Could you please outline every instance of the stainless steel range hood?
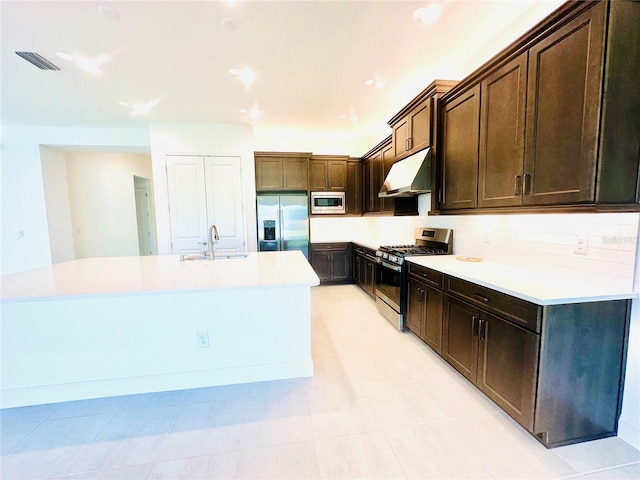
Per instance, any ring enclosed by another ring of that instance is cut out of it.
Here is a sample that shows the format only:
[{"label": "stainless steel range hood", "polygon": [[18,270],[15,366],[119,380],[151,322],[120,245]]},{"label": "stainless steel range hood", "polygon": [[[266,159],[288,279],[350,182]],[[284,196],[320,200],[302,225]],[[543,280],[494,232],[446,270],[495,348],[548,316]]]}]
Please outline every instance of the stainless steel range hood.
[{"label": "stainless steel range hood", "polygon": [[428,147],[412,155],[393,164],[377,196],[381,197],[411,196],[431,192],[432,148]]}]

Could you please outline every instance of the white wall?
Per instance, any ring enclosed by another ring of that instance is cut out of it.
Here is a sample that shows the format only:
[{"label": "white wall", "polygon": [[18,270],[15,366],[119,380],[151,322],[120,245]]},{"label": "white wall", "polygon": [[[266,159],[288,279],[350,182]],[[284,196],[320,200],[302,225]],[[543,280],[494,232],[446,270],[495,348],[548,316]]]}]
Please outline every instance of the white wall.
[{"label": "white wall", "polygon": [[149,150],[149,137],[147,129],[90,128],[74,127],[35,127],[2,125],[1,163],[1,187],[0,196],[2,212],[1,246],[0,255],[0,270],[2,274],[11,273],[50,265],[52,261],[41,162],[40,145],[63,149],[75,146],[95,146],[95,150],[120,148],[135,151]]},{"label": "white wall", "polygon": [[[412,243],[413,228],[421,226],[450,228],[454,230],[454,254],[479,256],[487,260],[519,266],[552,274],[556,273],[576,279],[604,285],[613,283],[640,294],[640,273],[636,258],[640,258],[638,239],[640,213],[580,214],[464,215],[429,216],[430,195],[426,194],[419,197],[419,217],[373,217],[311,218],[311,242],[363,240],[373,244]],[[640,450],[640,300],[636,299],[632,301],[629,344],[622,414],[619,425],[619,437]],[[578,233],[587,237],[587,255],[573,253]]]},{"label": "white wall", "polygon": [[52,264],[75,260],[75,253],[69,197],[67,175],[66,156],[65,152],[43,146],[40,149],[42,173],[44,188]]},{"label": "white wall", "polygon": [[69,189],[69,198],[76,258],[115,256],[138,256],[139,251],[134,185],[134,175],[146,178],[152,178],[151,159],[149,154],[91,152],[73,151],[67,153],[67,169]]},{"label": "white wall", "polygon": [[158,253],[167,254],[171,252],[170,220],[168,207],[169,203],[168,198],[166,168],[166,155],[190,155],[233,156],[240,157],[245,213],[245,230],[247,234],[247,251],[257,251],[257,238],[255,205],[256,201],[253,133],[251,125],[204,124],[200,123],[151,123],[150,128],[151,146],[158,241]]}]

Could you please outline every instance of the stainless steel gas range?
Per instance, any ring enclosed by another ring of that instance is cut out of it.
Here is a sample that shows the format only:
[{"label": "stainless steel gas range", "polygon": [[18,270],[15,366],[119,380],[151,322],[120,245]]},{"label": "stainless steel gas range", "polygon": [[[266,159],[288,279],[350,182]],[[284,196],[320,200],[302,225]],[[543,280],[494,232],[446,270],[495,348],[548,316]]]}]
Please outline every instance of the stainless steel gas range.
[{"label": "stainless steel gas range", "polygon": [[444,255],[452,253],[453,233],[451,229],[420,227],[415,230],[414,235],[415,243],[411,245],[391,245],[379,247],[376,253],[379,265],[376,282],[376,304],[379,311],[395,326],[400,330],[404,330],[404,315],[406,311],[406,270],[405,259],[411,256],[434,255]]}]

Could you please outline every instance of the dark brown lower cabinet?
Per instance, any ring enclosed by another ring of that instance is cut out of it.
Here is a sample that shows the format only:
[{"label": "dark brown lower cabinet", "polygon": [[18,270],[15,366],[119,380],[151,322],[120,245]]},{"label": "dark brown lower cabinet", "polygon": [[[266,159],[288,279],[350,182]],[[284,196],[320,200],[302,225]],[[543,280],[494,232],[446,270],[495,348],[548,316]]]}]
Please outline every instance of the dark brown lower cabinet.
[{"label": "dark brown lower cabinet", "polygon": [[[625,362],[628,339],[630,300],[621,300],[540,306],[453,277],[445,276],[443,311],[442,357],[548,448],[615,435],[621,406],[620,402],[624,380]],[[513,299],[512,309],[508,299]]]},{"label": "dark brown lower cabinet", "polygon": [[347,283],[351,280],[350,263],[350,243],[311,243],[311,264],[320,279],[321,284],[332,284]]},{"label": "dark brown lower cabinet", "polygon": [[441,353],[442,319],[443,293],[440,291],[427,285],[427,284],[409,277],[408,281],[407,298],[407,311],[405,319],[405,325],[435,351]]},{"label": "dark brown lower cabinet", "polygon": [[533,427],[537,374],[537,364],[540,340],[540,336],[493,315],[483,312],[479,320],[478,337],[479,342],[477,376],[474,384],[513,418],[530,431]]},{"label": "dark brown lower cabinet", "polygon": [[377,263],[371,258],[375,258],[375,251],[358,244],[353,244],[353,259],[352,263],[353,281],[357,284],[368,294],[375,299],[375,293],[377,270]]}]

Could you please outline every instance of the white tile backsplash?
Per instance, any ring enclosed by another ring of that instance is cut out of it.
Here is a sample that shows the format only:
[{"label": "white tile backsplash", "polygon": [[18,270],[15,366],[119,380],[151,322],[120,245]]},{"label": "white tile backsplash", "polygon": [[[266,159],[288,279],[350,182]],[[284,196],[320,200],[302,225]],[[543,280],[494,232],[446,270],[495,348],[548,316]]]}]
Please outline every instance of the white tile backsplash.
[{"label": "white tile backsplash", "polygon": [[[423,226],[450,228],[454,229],[454,254],[480,257],[492,261],[599,283],[614,283],[623,287],[632,288],[636,267],[636,254],[640,214],[635,213],[479,215],[427,215],[425,211],[430,203],[429,195],[422,195],[419,201],[421,215],[409,217],[379,217],[311,218],[311,242],[366,240],[382,243],[413,243],[413,232],[416,227]],[[586,241],[586,254],[575,254],[578,236],[582,236]]]}]

